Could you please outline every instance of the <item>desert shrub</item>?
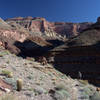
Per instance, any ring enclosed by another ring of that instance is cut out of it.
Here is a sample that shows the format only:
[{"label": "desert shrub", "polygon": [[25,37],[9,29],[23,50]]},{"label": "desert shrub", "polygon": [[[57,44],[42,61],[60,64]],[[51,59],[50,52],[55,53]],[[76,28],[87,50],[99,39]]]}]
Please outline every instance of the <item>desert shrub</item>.
[{"label": "desert shrub", "polygon": [[63,84],[58,84],[55,88],[55,90],[59,90],[66,89],[65,85]]},{"label": "desert shrub", "polygon": [[8,78],[12,78],[13,77],[13,73],[7,70],[2,70],[2,74],[8,77]]},{"label": "desert shrub", "polygon": [[84,85],[85,85],[89,84],[88,81],[89,80],[79,80],[80,83]]},{"label": "desert shrub", "polygon": [[56,100],[70,100],[70,93],[68,87],[66,86],[62,83],[58,84],[57,84],[55,88],[53,89],[55,90],[50,90],[49,94],[50,93],[52,97],[53,98]]},{"label": "desert shrub", "polygon": [[89,88],[85,87],[84,90],[84,92],[88,95],[90,95],[94,92]]},{"label": "desert shrub", "polygon": [[0,57],[3,57],[4,55],[8,55],[10,52],[7,50],[3,51],[0,52]]},{"label": "desert shrub", "polygon": [[100,93],[96,92],[91,96],[90,95],[90,99],[88,100],[100,100]]},{"label": "desert shrub", "polygon": [[86,92],[82,92],[81,95],[80,99],[85,100],[89,100],[89,96]]},{"label": "desert shrub", "polygon": [[70,100],[70,96],[69,92],[63,89],[59,90],[50,90],[50,92],[48,93],[50,93],[52,98],[55,100]]},{"label": "desert shrub", "polygon": [[35,95],[39,95],[45,93],[47,93],[47,91],[43,88],[39,86],[40,87],[35,88],[34,91]]},{"label": "desert shrub", "polygon": [[62,91],[56,91],[54,97],[58,100],[67,100],[70,96],[68,92],[64,90],[60,90]]}]

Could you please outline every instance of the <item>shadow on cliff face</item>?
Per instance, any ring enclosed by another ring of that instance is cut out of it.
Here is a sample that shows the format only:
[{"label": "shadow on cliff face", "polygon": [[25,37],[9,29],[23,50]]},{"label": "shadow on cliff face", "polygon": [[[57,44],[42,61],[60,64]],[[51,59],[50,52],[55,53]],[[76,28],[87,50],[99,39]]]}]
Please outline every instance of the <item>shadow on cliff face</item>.
[{"label": "shadow on cliff face", "polygon": [[52,40],[57,42],[54,44],[54,42],[52,42],[52,45],[50,46],[41,46],[34,42],[30,40],[26,40],[22,43],[17,41],[14,43],[14,47],[15,45],[20,51],[18,55],[16,56],[20,56],[24,58],[29,57],[33,57],[44,56],[47,52],[55,47],[60,45],[61,43],[62,45],[62,42],[58,40]]},{"label": "shadow on cliff face", "polygon": [[49,48],[50,50],[50,47],[43,47],[29,40],[24,41],[23,43],[17,42],[14,43],[15,46],[20,49],[20,51],[18,55],[16,56],[20,56],[24,58],[29,57],[43,56],[44,53],[48,51]]},{"label": "shadow on cliff face", "polygon": [[96,43],[96,44],[92,46],[88,46],[72,47],[68,48],[63,51],[56,52],[59,53],[55,55],[54,60],[55,62],[53,63],[55,68],[61,72],[67,75],[73,77],[71,78],[80,79],[87,80],[91,83],[97,86],[100,86],[99,83],[100,85],[100,76],[99,78],[100,74],[100,42]]},{"label": "shadow on cliff face", "polygon": [[56,47],[61,45],[65,43],[64,42],[60,40],[56,40],[58,39],[54,40],[46,40],[54,46],[52,47]]}]

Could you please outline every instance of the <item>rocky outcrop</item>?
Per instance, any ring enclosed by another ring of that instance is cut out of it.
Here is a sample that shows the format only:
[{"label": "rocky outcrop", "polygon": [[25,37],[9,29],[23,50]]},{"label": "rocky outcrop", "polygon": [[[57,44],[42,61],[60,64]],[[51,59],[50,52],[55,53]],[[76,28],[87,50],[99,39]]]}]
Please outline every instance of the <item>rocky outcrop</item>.
[{"label": "rocky outcrop", "polygon": [[5,29],[11,29],[11,26],[4,21],[4,20],[0,18],[0,28]]},{"label": "rocky outcrop", "polygon": [[82,30],[86,29],[92,25],[92,23],[55,23],[55,25],[54,29],[57,33],[61,34],[65,34],[68,38],[69,37],[75,36],[79,34],[79,32],[84,31]]},{"label": "rocky outcrop", "polygon": [[13,88],[12,87],[11,85],[6,82],[2,79],[0,77],[0,91],[7,92],[7,93],[11,92]]},{"label": "rocky outcrop", "polygon": [[8,30],[0,29],[0,35],[6,37],[13,39],[16,41],[18,41],[23,42],[26,38],[28,35],[29,34],[25,34],[23,31],[23,33],[15,30]]},{"label": "rocky outcrop", "polygon": [[46,41],[44,41],[46,40],[41,37],[35,36],[30,36],[26,39],[32,41],[37,44],[41,46],[52,46],[52,44]]},{"label": "rocky outcrop", "polygon": [[32,34],[37,35],[43,36],[48,39],[53,39],[51,38],[56,39],[54,38],[62,39],[67,36],[67,38],[74,36],[76,36],[80,32],[85,29],[91,26],[93,24],[91,23],[73,23],[57,22],[48,22],[46,19],[38,17],[32,18],[34,17],[28,17],[24,18],[20,17],[15,18],[8,19],[5,21],[9,23],[12,22],[17,22],[15,23],[19,24],[30,31]]},{"label": "rocky outcrop", "polygon": [[12,39],[16,41],[18,41],[23,42],[29,34],[25,31],[24,32],[22,28],[22,30],[19,28],[14,28],[9,24],[4,21],[5,20],[0,19],[0,36],[1,36]]}]

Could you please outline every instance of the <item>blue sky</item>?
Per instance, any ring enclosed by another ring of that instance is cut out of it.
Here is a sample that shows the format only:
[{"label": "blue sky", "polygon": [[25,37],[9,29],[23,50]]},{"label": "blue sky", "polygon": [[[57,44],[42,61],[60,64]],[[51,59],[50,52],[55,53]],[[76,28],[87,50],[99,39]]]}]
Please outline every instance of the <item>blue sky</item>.
[{"label": "blue sky", "polygon": [[92,22],[96,22],[97,17],[100,16],[100,0],[0,0],[0,17],[4,19],[9,18],[20,16],[24,17],[28,16],[37,17],[44,17],[48,20],[51,21],[55,21],[72,22],[88,22],[86,21]]}]

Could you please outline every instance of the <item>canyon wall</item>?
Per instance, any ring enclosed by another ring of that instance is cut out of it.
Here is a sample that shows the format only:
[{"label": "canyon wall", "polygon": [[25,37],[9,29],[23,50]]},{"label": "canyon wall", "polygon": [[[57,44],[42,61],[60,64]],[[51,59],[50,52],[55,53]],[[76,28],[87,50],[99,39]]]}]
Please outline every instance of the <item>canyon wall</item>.
[{"label": "canyon wall", "polygon": [[79,32],[80,32],[89,27],[94,23],[85,22],[87,23],[75,23],[59,22],[50,22],[45,19],[46,18],[34,17],[36,18],[31,17],[27,17],[25,18],[21,17],[17,17],[15,18],[7,19],[6,21],[7,23],[16,22],[18,24],[19,24],[25,28],[29,30],[28,31],[32,34],[42,36],[44,36],[44,38],[51,39],[55,39],[57,38],[64,39],[64,37],[68,37],[67,38],[75,36],[79,34]]}]

